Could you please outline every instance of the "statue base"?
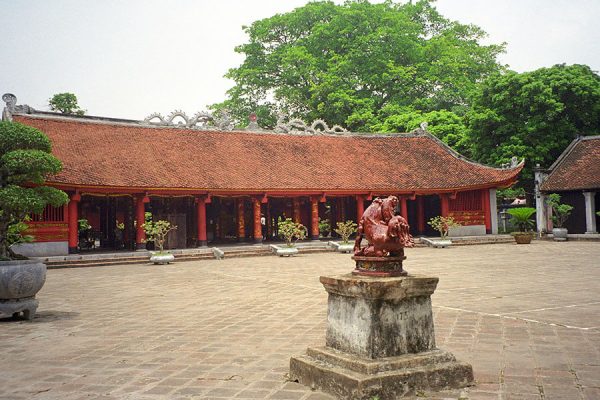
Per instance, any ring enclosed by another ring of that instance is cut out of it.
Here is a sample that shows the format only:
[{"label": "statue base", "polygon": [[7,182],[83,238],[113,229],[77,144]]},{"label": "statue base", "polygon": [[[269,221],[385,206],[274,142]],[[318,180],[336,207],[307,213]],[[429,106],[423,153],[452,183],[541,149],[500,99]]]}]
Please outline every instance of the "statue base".
[{"label": "statue base", "polygon": [[306,355],[290,358],[290,378],[305,385],[322,390],[340,398],[355,399],[371,399],[377,395],[380,400],[391,399],[413,394],[420,390],[437,390],[464,387],[473,384],[473,371],[469,364],[458,362],[453,355],[436,347],[434,331],[433,316],[430,297],[434,292],[438,282],[438,277],[416,275],[393,277],[361,276],[347,274],[334,276],[323,276],[319,278],[328,293],[328,307],[326,339],[326,347],[308,348]]},{"label": "statue base", "polygon": [[352,273],[353,275],[357,275],[379,277],[389,277],[408,276],[407,272],[403,270],[402,264],[406,257],[406,256],[371,257],[371,256],[353,256],[352,258],[356,263],[356,268]]},{"label": "statue base", "polygon": [[326,347],[308,348],[306,355],[292,357],[290,361],[290,378],[310,387],[319,389],[339,398],[369,400],[376,398],[381,400],[394,399],[408,395],[413,395],[419,390],[439,390],[464,387],[473,384],[473,372],[470,364],[457,361],[451,353],[438,349],[416,354],[406,354],[401,356],[377,359],[367,359]]}]

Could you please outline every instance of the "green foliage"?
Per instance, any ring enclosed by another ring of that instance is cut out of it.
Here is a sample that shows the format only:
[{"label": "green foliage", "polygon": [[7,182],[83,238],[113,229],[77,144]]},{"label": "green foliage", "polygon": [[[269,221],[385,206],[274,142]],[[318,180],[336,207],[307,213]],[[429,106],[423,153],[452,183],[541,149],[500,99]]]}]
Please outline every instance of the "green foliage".
[{"label": "green foliage", "polygon": [[57,111],[64,114],[84,115],[86,111],[79,107],[77,98],[75,94],[66,92],[67,93],[63,93],[55,94],[49,101],[49,106],[52,111]]},{"label": "green foliage", "polygon": [[529,207],[521,207],[517,208],[512,208],[507,210],[507,213],[511,215],[511,222],[518,227],[520,232],[527,232],[534,226],[534,222],[531,218],[532,215],[536,213],[536,209]]},{"label": "green foliage", "polygon": [[322,237],[328,237],[331,231],[331,226],[329,220],[325,219],[320,219],[319,222],[319,232]]},{"label": "green foliage", "polygon": [[[481,45],[481,41],[487,34],[474,25],[465,25],[443,18],[429,0],[399,4],[389,1],[374,5],[364,0],[356,0],[337,5],[330,1],[311,2],[290,12],[259,20],[244,28],[250,39],[234,49],[246,58],[240,66],[229,70],[226,76],[236,83],[228,92],[228,100],[210,107],[215,110],[228,109],[240,125],[246,125],[249,113],[256,112],[262,126],[271,127],[275,124],[275,113],[279,108],[292,116],[310,120],[321,118],[332,124],[342,124],[355,131],[366,131],[385,124],[390,114],[382,111],[387,107],[405,107],[416,112],[426,113],[437,110],[457,110],[464,107],[477,82],[502,69],[495,57],[504,50],[504,45]],[[439,133],[450,142],[461,140],[450,135],[463,135],[461,126],[448,128],[451,132]],[[390,120],[386,124],[391,130],[394,123]]]},{"label": "green foliage", "polygon": [[29,221],[29,217],[27,217],[21,221],[15,221],[9,225],[7,232],[7,241],[9,246],[20,243],[29,243],[34,240],[34,236],[30,235],[25,235],[24,233],[28,228],[27,221]]},{"label": "green foliage", "polygon": [[555,193],[548,195],[547,203],[552,207],[553,214],[552,219],[553,223],[556,228],[563,228],[566,221],[570,215],[574,207],[570,205],[560,203],[561,195]]},{"label": "green foliage", "polygon": [[305,226],[299,223],[294,222],[291,218],[282,219],[280,216],[278,219],[278,228],[279,236],[285,240],[288,247],[292,247],[295,240],[301,240],[307,237],[307,230]]},{"label": "green foliage", "polygon": [[444,240],[447,236],[450,228],[460,226],[462,225],[458,222],[452,217],[437,216],[432,218],[427,222],[433,229],[438,231],[442,240]]},{"label": "green foliage", "polygon": [[337,222],[337,227],[334,231],[342,238],[342,242],[346,245],[349,241],[349,237],[357,231],[357,225],[353,220],[348,220],[344,222]]},{"label": "green foliage", "polygon": [[177,229],[177,226],[173,225],[169,222],[165,220],[152,221],[148,216],[150,213],[145,213],[146,221],[142,226],[146,234],[146,241],[150,241],[154,242],[155,246],[159,251],[159,253],[164,253],[164,244],[167,238],[168,233],[172,231]]},{"label": "green foliage", "polygon": [[51,150],[51,142],[40,130],[15,122],[1,121],[0,126],[0,258],[6,258],[10,256],[8,248],[10,244],[9,235],[14,235],[14,230],[9,234],[9,227],[25,219],[28,214],[33,213],[40,214],[48,204],[57,207],[65,204],[68,200],[67,194],[54,188],[43,186],[32,186],[32,184],[41,185],[50,176],[59,172],[62,166],[59,160],[50,154]]},{"label": "green foliage", "polygon": [[498,189],[496,193],[496,197],[499,199],[513,200],[517,198],[520,198],[525,197],[525,189],[521,187],[509,187],[511,188],[499,189]]},{"label": "green foliage", "polygon": [[92,227],[89,223],[87,219],[79,219],[78,222],[78,231],[80,232],[90,230]]},{"label": "green foliage", "polygon": [[600,76],[585,65],[557,65],[550,68],[543,68],[530,72],[521,73],[511,72],[492,76],[483,83],[474,96],[471,110],[467,114],[467,122],[472,150],[472,155],[476,160],[493,165],[499,165],[510,162],[511,157],[526,158],[527,162],[523,173],[525,180],[533,180],[532,168],[538,163],[547,167],[556,159],[577,135],[585,135],[597,133],[600,129]]}]

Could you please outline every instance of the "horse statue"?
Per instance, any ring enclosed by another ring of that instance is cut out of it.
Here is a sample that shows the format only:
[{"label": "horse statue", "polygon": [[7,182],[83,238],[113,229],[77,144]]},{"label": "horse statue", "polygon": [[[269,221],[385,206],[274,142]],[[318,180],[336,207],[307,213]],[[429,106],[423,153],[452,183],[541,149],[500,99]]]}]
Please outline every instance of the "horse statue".
[{"label": "horse statue", "polygon": [[[414,247],[414,241],[409,232],[409,226],[405,218],[399,215],[394,215],[399,202],[397,196],[390,196],[384,199],[376,198],[372,203],[365,211],[358,225],[357,234],[354,246],[354,256],[377,257],[402,257],[404,254],[404,247]],[[361,248],[361,244],[363,237],[367,239],[368,243],[367,247]]]}]

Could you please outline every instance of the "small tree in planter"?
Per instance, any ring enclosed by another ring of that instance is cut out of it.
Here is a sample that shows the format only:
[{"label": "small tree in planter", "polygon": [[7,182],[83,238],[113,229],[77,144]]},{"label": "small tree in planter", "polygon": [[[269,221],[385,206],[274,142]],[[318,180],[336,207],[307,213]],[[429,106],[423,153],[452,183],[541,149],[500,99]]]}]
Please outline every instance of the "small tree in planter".
[{"label": "small tree in planter", "polygon": [[331,226],[328,219],[320,219],[318,224],[319,228],[319,232],[322,238],[323,237],[328,237],[330,234],[331,230]]},{"label": "small tree in planter", "polygon": [[152,254],[150,261],[159,264],[169,263],[174,260],[174,256],[169,252],[164,252],[164,244],[170,231],[177,230],[177,226],[173,225],[169,221],[163,220],[153,221],[150,219],[146,218],[146,222],[142,226],[146,234],[146,241],[150,241],[154,243],[155,247],[159,251]]},{"label": "small tree in planter", "polygon": [[41,214],[47,205],[61,206],[69,200],[65,192],[43,185],[47,177],[59,172],[62,167],[61,162],[51,154],[51,143],[47,136],[37,129],[15,122],[1,121],[0,126],[0,273],[3,277],[0,287],[0,314],[9,314],[14,315],[22,312],[26,318],[32,318],[37,308],[38,302],[34,297],[44,284],[47,266],[38,261],[23,260],[11,261],[18,257],[10,248],[12,241],[11,237],[14,233],[14,225],[24,221],[30,213]]},{"label": "small tree in planter", "polygon": [[453,217],[436,216],[436,217],[429,219],[428,223],[432,228],[440,233],[440,237],[442,241],[447,240],[447,236],[450,228],[460,226],[462,225],[459,222],[455,221]]},{"label": "small tree in planter", "polygon": [[337,252],[347,253],[353,251],[354,245],[349,242],[349,237],[357,231],[357,225],[353,220],[348,220],[344,222],[338,222],[335,231],[340,236],[342,240],[342,244],[333,243],[337,248]]},{"label": "small tree in planter", "polygon": [[304,239],[307,235],[307,230],[305,226],[299,223],[295,223],[291,218],[287,218],[283,219],[279,216],[278,223],[278,228],[279,236],[285,240],[287,247],[293,247],[295,241]]},{"label": "small tree in planter", "polygon": [[554,193],[548,196],[548,203],[552,208],[553,213],[552,217],[553,225],[553,232],[554,240],[561,241],[567,240],[568,230],[563,226],[570,215],[573,209],[573,207],[567,204],[560,204],[561,195]]},{"label": "small tree in planter", "polygon": [[515,241],[519,244],[529,244],[533,238],[533,234],[531,231],[534,225],[534,221],[532,220],[531,216],[536,213],[536,209],[529,207],[521,207],[517,208],[513,208],[506,211],[511,215],[511,222],[518,227],[518,231],[512,233],[515,238]]}]

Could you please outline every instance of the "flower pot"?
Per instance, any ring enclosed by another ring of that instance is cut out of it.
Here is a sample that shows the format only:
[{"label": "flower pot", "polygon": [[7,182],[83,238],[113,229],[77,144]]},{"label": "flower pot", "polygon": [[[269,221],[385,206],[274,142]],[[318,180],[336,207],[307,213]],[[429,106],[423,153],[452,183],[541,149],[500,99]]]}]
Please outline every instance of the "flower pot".
[{"label": "flower pot", "polygon": [[292,256],[298,253],[298,249],[295,247],[282,246],[282,247],[277,246],[275,250],[276,255],[280,256],[285,256],[287,257]]},{"label": "flower pot", "polygon": [[553,239],[556,241],[565,241],[567,240],[568,230],[565,228],[553,228],[552,231],[553,235]]},{"label": "flower pot", "polygon": [[150,261],[155,264],[161,264],[159,265],[168,264],[173,261],[174,261],[174,255],[170,253],[153,253],[150,258]]},{"label": "flower pot", "polygon": [[533,237],[534,236],[530,233],[518,232],[520,233],[514,233],[514,237],[517,244],[530,244]]},{"label": "flower pot", "polygon": [[350,253],[354,251],[354,244],[349,242],[347,243],[330,241],[328,244],[329,246],[334,248],[337,252],[344,253]]},{"label": "flower pot", "polygon": [[433,240],[432,241],[432,246],[435,248],[445,248],[451,245],[452,243],[453,242],[449,239],[441,239],[437,240],[435,239]]},{"label": "flower pot", "polygon": [[14,261],[0,261],[0,315],[7,316],[16,316],[22,312],[24,317],[29,320],[33,319],[35,313],[39,303],[35,296],[44,285],[46,277],[46,265],[40,261],[34,260],[16,260]]}]

